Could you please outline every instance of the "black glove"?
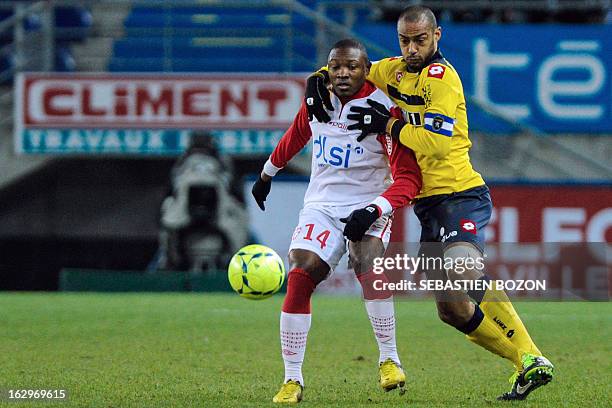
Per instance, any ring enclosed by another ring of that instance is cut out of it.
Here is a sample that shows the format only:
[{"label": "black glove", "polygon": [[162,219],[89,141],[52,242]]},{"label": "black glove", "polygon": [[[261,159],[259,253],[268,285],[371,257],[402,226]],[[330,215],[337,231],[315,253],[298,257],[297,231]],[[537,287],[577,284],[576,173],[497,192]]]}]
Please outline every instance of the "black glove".
[{"label": "black glove", "polygon": [[364,139],[367,135],[372,133],[377,134],[385,134],[387,123],[391,115],[388,109],[382,104],[373,100],[369,99],[367,101],[370,106],[369,108],[356,106],[351,107],[351,112],[357,112],[357,113],[347,115],[347,119],[354,120],[358,123],[347,126],[347,129],[352,130],[357,129],[362,131],[361,135],[356,138],[359,142]]},{"label": "black glove", "polygon": [[260,174],[257,181],[254,184],[252,188],[252,194],[261,210],[265,211],[264,203],[271,189],[271,180],[267,181],[267,182],[262,179]]},{"label": "black glove", "polygon": [[309,76],[306,81],[305,102],[308,113],[309,120],[312,120],[314,116],[319,122],[326,123],[332,120],[324,108],[324,105],[330,112],[334,110],[330,97],[330,94],[326,86],[327,72],[324,71],[315,73]]},{"label": "black glove", "polygon": [[371,226],[380,216],[378,206],[371,204],[364,208],[353,211],[348,217],[342,218],[339,220],[346,224],[344,230],[344,234],[349,240],[354,242],[361,241],[364,235]]}]

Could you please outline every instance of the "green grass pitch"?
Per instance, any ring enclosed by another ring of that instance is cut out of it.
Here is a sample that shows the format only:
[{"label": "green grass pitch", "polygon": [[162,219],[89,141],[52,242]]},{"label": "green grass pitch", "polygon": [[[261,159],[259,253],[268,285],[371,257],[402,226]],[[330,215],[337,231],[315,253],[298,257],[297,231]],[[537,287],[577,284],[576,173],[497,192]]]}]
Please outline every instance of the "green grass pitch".
[{"label": "green grass pitch", "polygon": [[[282,295],[263,301],[250,301],[231,294],[24,294],[0,293],[0,388],[56,388],[69,390],[69,402],[19,403],[0,401],[0,405],[11,407],[68,407],[224,407],[273,406],[270,400],[282,382],[283,372],[278,335],[278,324]],[[612,308],[610,303],[558,303],[524,302],[516,305],[536,342],[556,366],[556,378],[551,384],[535,392],[523,403],[496,402],[495,397],[510,388],[507,379],[512,372],[510,364],[470,343],[460,334],[437,319],[433,300],[396,302],[398,348],[408,376],[407,393],[401,397],[397,392],[383,393],[377,385],[377,347],[360,298],[314,296],[313,300],[313,321],[306,353],[304,407],[365,407],[502,406],[549,407],[606,406],[612,405]]]}]

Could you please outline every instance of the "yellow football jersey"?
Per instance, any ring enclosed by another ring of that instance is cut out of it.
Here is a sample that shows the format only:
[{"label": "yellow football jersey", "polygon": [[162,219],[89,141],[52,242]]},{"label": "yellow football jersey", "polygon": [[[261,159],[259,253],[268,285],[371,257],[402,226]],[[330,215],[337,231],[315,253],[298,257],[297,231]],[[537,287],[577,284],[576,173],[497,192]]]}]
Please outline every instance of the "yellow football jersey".
[{"label": "yellow football jersey", "polygon": [[405,63],[398,57],[384,59],[374,63],[367,78],[382,90],[402,109],[407,124],[400,132],[400,142],[414,151],[422,173],[423,183],[421,192],[416,198],[462,191],[485,184],[481,175],[472,168],[468,153],[472,144],[468,136],[468,127],[465,98],[461,81],[455,69],[437,51],[432,58],[430,64],[417,73],[407,72]]}]

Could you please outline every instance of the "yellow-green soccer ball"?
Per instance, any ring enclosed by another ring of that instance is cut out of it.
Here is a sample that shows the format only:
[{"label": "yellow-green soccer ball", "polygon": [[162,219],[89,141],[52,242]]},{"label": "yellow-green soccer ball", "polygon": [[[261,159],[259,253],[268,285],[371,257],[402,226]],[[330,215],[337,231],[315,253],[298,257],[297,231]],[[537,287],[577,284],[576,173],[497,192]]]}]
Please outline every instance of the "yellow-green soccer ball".
[{"label": "yellow-green soccer ball", "polygon": [[234,255],[230,261],[228,268],[228,277],[231,287],[241,296],[250,299],[264,299],[270,297],[282,287],[285,279],[285,270],[283,261],[275,251],[270,248],[263,245],[254,244],[243,247]]}]

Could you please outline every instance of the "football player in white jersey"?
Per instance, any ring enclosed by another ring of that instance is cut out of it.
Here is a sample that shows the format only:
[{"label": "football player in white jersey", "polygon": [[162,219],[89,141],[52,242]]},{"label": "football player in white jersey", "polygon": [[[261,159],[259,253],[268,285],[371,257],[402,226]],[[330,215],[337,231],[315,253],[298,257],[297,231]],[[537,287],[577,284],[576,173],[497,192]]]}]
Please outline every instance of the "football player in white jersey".
[{"label": "football player in white jersey", "polygon": [[265,210],[264,202],[270,191],[272,178],[312,139],[313,147],[311,177],[289,251],[290,270],[288,274],[287,291],[282,308],[280,323],[281,348],[285,367],[285,378],[281,389],[273,398],[274,402],[300,402],[304,384],[302,369],[308,332],[311,324],[310,299],[315,287],[328,276],[348,249],[349,261],[361,284],[367,313],[371,322],[379,349],[380,386],[387,391],[405,385],[405,377],[396,348],[393,298],[389,290],[374,290],[374,280],[386,280],[386,276],[374,274],[371,270],[374,258],[383,256],[390,237],[393,211],[410,203],[421,189],[421,174],[412,151],[384,134],[358,142],[361,131],[347,129],[353,122],[350,107],[369,107],[368,100],[374,100],[392,111],[394,106],[387,96],[366,79],[370,65],[366,50],[358,41],[347,39],[336,42],[329,54],[328,60],[333,118],[327,124],[308,117],[306,106],[302,105],[292,124],[270,156],[251,192],[261,209]]}]

